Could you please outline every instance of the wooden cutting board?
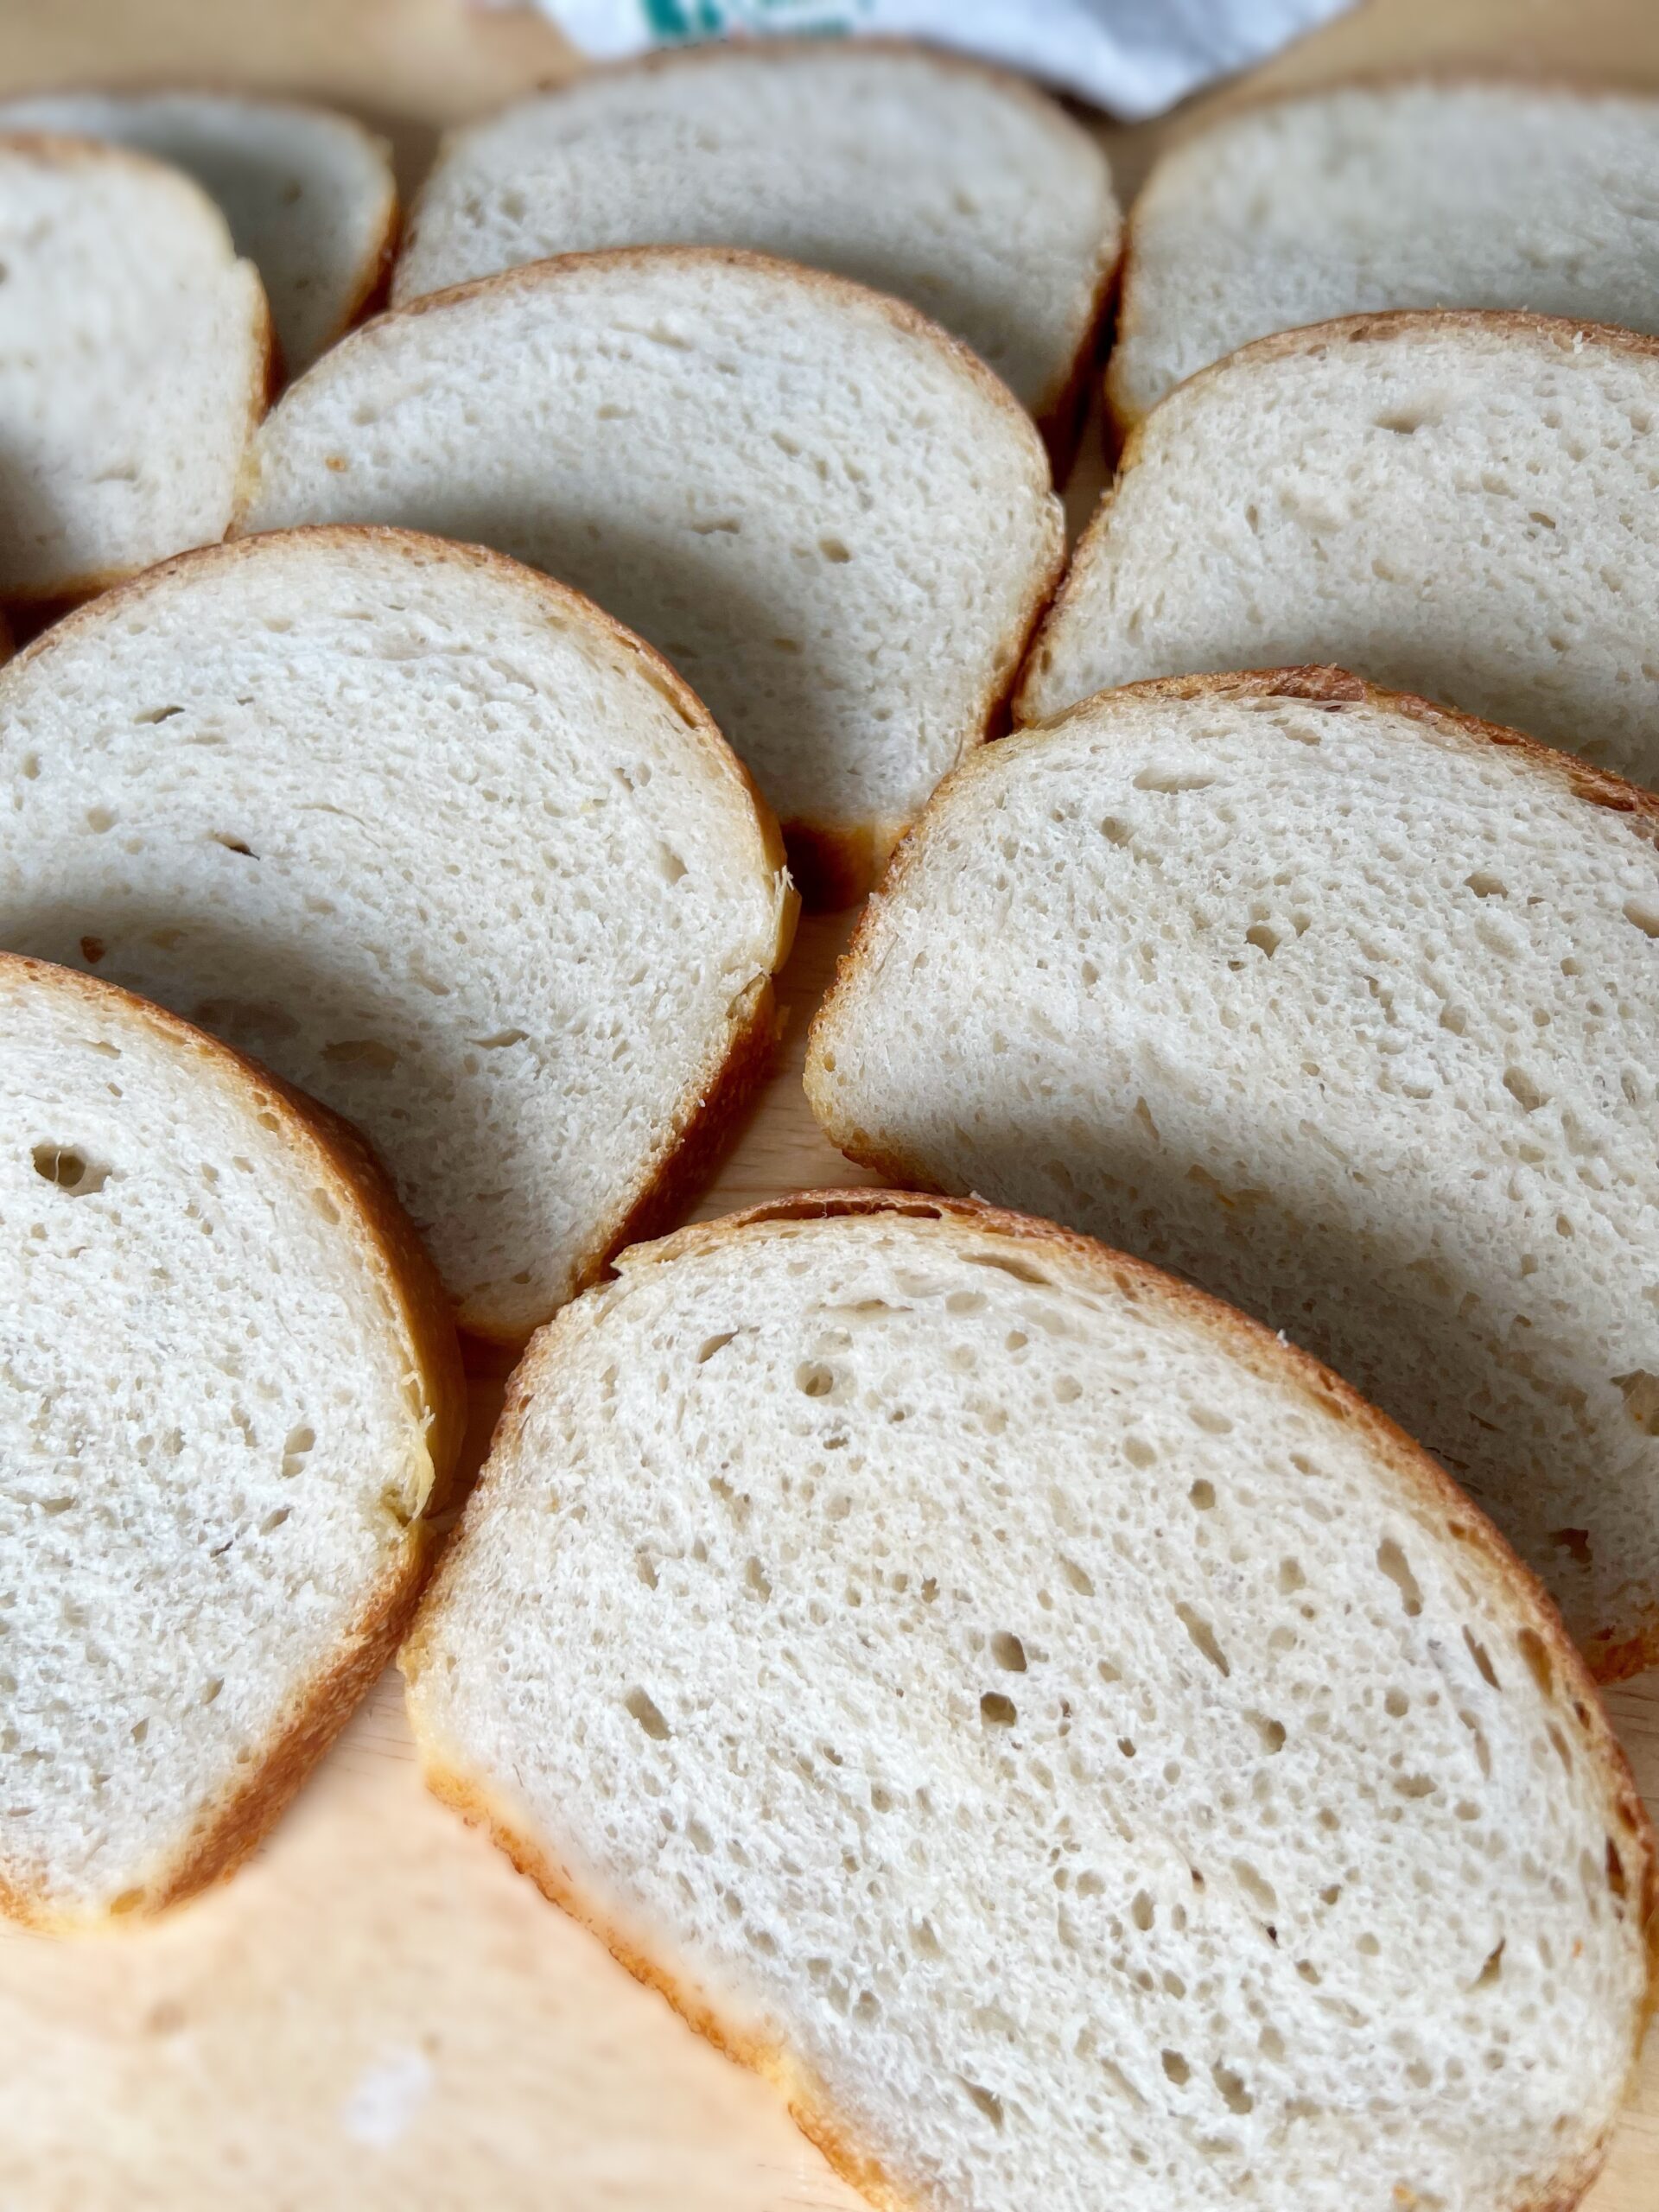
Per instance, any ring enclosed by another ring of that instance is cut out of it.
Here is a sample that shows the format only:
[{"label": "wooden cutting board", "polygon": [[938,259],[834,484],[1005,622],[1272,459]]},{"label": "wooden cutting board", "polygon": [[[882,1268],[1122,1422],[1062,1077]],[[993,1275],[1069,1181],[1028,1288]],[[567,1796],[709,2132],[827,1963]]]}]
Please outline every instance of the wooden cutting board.
[{"label": "wooden cutting board", "polygon": [[[719,2057],[419,1787],[394,1673],[386,1676],[255,1861],[232,1883],[149,1929],[64,1944],[0,1929],[0,2212],[857,2212],[860,2202],[794,2131],[771,2090]],[[392,136],[408,184],[429,156],[435,129],[569,70],[569,55],[546,25],[518,13],[468,15],[451,0],[0,0],[0,92],[78,82],[190,79],[312,93],[353,108]],[[1659,0],[1374,0],[1209,103],[1383,68],[1479,65],[1523,73],[1568,73],[1659,90]],[[841,917],[804,924],[781,994],[794,1014],[773,1080],[696,1213],[704,1217],[794,1186],[862,1181],[817,1135],[799,1088],[805,1025],[850,925]],[[1589,2212],[1659,2212],[1659,2035],[1654,2036]],[[1659,1816],[1659,1671],[1609,1699],[1650,1811]],[[1166,125],[1105,133],[1124,181],[1136,178]],[[481,1450],[501,1384],[477,1379],[474,1446]]]}]

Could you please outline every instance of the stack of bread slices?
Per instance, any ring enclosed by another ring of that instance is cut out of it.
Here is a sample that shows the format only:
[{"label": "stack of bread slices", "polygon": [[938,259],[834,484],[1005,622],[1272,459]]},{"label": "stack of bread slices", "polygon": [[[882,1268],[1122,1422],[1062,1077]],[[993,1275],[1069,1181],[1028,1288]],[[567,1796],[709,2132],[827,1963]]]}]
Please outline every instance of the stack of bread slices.
[{"label": "stack of bread slices", "polygon": [[[1595,1688],[1659,1662],[1659,101],[1469,83],[1354,87],[1242,109],[1166,154],[1122,226],[1095,137],[1031,86],[912,47],[774,41],[592,73],[453,136],[401,223],[385,148],[346,118],[232,95],[54,93],[0,105],[0,601],[28,642],[0,671],[0,1910],[54,1930],[144,1918],[234,1867],[397,1648],[428,1780],[705,2031],[777,2081],[803,2126],[877,2207],[1502,2212],[1576,2203],[1599,2170],[1655,1989],[1655,1841]],[[696,1193],[770,1068],[796,914],[868,897],[807,1048],[806,1096],[830,1141],[893,1188],[804,1192],[687,1230]],[[1099,384],[1118,473],[1067,565],[1057,490]],[[504,1416],[435,1580],[422,1592],[466,1484],[464,1370],[518,1359]]]}]

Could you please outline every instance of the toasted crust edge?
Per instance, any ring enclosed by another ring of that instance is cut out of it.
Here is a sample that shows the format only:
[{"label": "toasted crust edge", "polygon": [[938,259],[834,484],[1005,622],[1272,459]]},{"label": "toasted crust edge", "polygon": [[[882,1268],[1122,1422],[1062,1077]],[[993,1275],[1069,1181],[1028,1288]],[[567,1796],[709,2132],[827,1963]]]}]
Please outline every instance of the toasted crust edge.
[{"label": "toasted crust edge", "polygon": [[[552,620],[580,625],[636,665],[643,679],[662,695],[685,725],[688,742],[700,748],[710,772],[728,780],[736,806],[748,810],[760,847],[757,868],[778,880],[776,924],[767,971],[751,986],[751,1001],[732,1012],[723,1042],[690,1080],[656,1155],[642,1161],[633,1190],[571,1260],[577,1290],[594,1280],[640,1221],[659,1224],[694,1195],[770,1064],[777,1027],[772,985],[792,944],[800,900],[787,877],[783,836],[747,769],[728,745],[699,697],[654,648],[575,589],[493,550],[385,524],[327,524],[260,533],[189,550],[136,575],[93,602],[81,606],[33,640],[0,674],[0,701],[10,681],[64,644],[120,617],[136,601],[197,572],[321,545],[346,551],[363,543],[399,551],[416,564],[479,569],[539,601]],[[455,1325],[484,1341],[518,1348],[550,1316],[541,1311],[524,1319],[494,1319],[475,1304],[455,1309]],[[310,1113],[327,1116],[329,1110],[307,1098]]]},{"label": "toasted crust edge", "polygon": [[391,1320],[404,1333],[427,1411],[425,1448],[432,1466],[429,1491],[391,1568],[369,1593],[331,1665],[295,1689],[287,1716],[248,1775],[200,1811],[188,1832],[123,1913],[60,1904],[0,1865],[0,1914],[48,1932],[71,1933],[147,1918],[232,1873],[270,1828],[390,1658],[436,1555],[433,1516],[449,1505],[467,1414],[466,1384],[448,1304],[435,1270],[372,1152],[353,1127],[245,1056],[165,1009],[110,982],[25,956],[0,951],[0,987],[10,977],[110,1007],[158,1033],[185,1054],[213,1065],[253,1112],[275,1109],[286,1116],[289,1144],[333,1183],[343,1215],[354,1220],[359,1254],[376,1279]]},{"label": "toasted crust edge", "polygon": [[[1570,2212],[1601,2171],[1620,2106],[1636,2074],[1644,2027],[1659,1996],[1659,1857],[1627,1759],[1547,1592],[1487,1518],[1423,1449],[1315,1358],[1198,1287],[1061,1226],[969,1198],[928,1196],[905,1190],[822,1189],[784,1195],[710,1223],[693,1224],[620,1256],[619,1273],[652,1269],[740,1241],[747,1231],[787,1222],[899,1217],[1005,1238],[1040,1252],[1116,1296],[1153,1302],[1216,1341],[1257,1377],[1295,1391],[1330,1417],[1357,1428],[1408,1512],[1439,1528],[1478,1566],[1547,1652],[1552,1688],[1601,1780],[1604,1816],[1626,1840],[1619,1854],[1646,1969],[1645,1989],[1634,2011],[1626,2067],[1594,2142],[1577,2161],[1537,2183],[1528,2181],[1502,2212]],[[488,1508],[488,1486],[482,1484],[399,1657],[408,1712],[427,1786],[471,1824],[481,1827],[543,1894],[590,1930],[636,1979],[658,1990],[697,2033],[782,2089],[792,2117],[840,2175],[883,2212],[920,2212],[922,2194],[907,2190],[868,2152],[788,2048],[735,2028],[664,1961],[660,1946],[599,1907],[530,1828],[427,1722],[419,1693],[429,1610],[441,1605],[448,1579],[464,1567],[468,1522]],[[542,1334],[511,1384],[491,1454],[514,1432],[575,1309],[567,1307]]]},{"label": "toasted crust edge", "polygon": [[[1514,730],[1413,694],[1382,688],[1333,664],[1308,664],[1296,667],[1157,678],[1100,690],[1015,733],[1007,744],[1017,749],[1058,731],[1110,700],[1286,697],[1332,704],[1361,703],[1400,715],[1443,745],[1497,748],[1579,800],[1628,817],[1634,832],[1659,848],[1659,796]],[[923,851],[935,810],[944,809],[976,769],[972,755],[940,785],[896,855],[878,891],[861,914],[809,1028],[803,1081],[810,1111],[827,1140],[853,1162],[903,1185],[932,1192],[936,1183],[927,1170],[845,1118],[822,1064],[837,1016],[861,984],[864,965],[878,950],[886,899],[899,891]],[[1582,1653],[1596,1680],[1605,1687],[1659,1664],[1659,1608],[1656,1605],[1649,1619],[1637,1630],[1601,1630],[1587,1637]],[[979,763],[988,770],[1020,754],[999,749]]]},{"label": "toasted crust edge", "polygon": [[1539,315],[1525,310],[1430,309],[1406,308],[1353,315],[1267,334],[1207,365],[1179,385],[1132,426],[1116,456],[1116,473],[1076,545],[1066,571],[1047,608],[1014,688],[1011,710],[1017,728],[1053,718],[1068,709],[1041,708],[1036,696],[1045,671],[1037,665],[1051,632],[1065,620],[1096,560],[1125,477],[1141,462],[1165,410],[1185,403],[1210,381],[1286,357],[1321,354],[1336,347],[1429,338],[1455,331],[1499,342],[1533,340],[1573,357],[1593,348],[1607,354],[1631,355],[1659,364],[1659,337],[1602,323]]},{"label": "toasted crust edge", "polygon": [[[1192,150],[1264,117],[1325,105],[1334,98],[1357,93],[1379,97],[1416,90],[1520,95],[1558,103],[1562,108],[1586,108],[1610,101],[1652,108],[1659,121],[1659,96],[1609,78],[1556,76],[1542,80],[1517,70],[1403,67],[1366,76],[1349,75],[1318,86],[1282,92],[1260,92],[1237,99],[1218,113],[1190,118],[1163,148],[1144,178],[1124,220],[1118,302],[1119,336],[1133,332],[1137,323],[1136,221],[1155,188],[1167,182],[1167,173]],[[1103,384],[1106,424],[1113,447],[1121,447],[1153,410],[1129,404],[1123,393],[1114,347]]]},{"label": "toasted crust edge", "polygon": [[[1128,231],[1106,152],[1094,135],[1058,102],[1031,80],[986,60],[899,36],[859,36],[855,51],[861,60],[874,55],[925,68],[937,76],[973,78],[1025,110],[1089,163],[1102,188],[1109,219],[1100,241],[1084,313],[1076,321],[1070,354],[1030,409],[1058,479],[1075,459],[1105,315],[1116,293]],[[833,68],[854,49],[829,41],[738,36],[663,49],[599,64],[508,102],[490,115],[444,134],[432,167],[410,202],[404,245],[414,242],[426,204],[448,160],[513,110],[553,102],[597,79],[623,79],[754,63],[773,67]],[[396,308],[413,304],[419,294],[394,298]],[[396,295],[397,268],[394,263],[391,286]]]}]

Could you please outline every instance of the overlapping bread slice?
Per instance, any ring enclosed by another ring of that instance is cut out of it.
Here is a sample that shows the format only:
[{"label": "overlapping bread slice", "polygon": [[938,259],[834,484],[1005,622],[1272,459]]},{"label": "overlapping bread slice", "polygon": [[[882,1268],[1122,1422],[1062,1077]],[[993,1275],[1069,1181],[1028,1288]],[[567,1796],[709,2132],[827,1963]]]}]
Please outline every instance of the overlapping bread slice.
[{"label": "overlapping bread slice", "polygon": [[620,1278],[565,1309],[520,1367],[487,1469],[402,1658],[428,1779],[725,2047],[779,2080],[806,2128],[878,2205],[1122,2207],[1122,2212],[1383,2212],[1438,2202],[1473,2212],[1573,2202],[1594,2173],[1634,2054],[1648,1992],[1652,1846],[1624,1764],[1554,1611],[1491,1528],[1420,1451],[1311,1360],[1188,1287],[1065,1232],[976,1205],[844,1192],[778,1203],[623,1255]]},{"label": "overlapping bread slice", "polygon": [[984,734],[1002,702],[1060,560],[1060,521],[1040,441],[1007,391],[972,356],[909,308],[830,276],[738,252],[645,249],[547,262],[420,302],[353,333],[290,391],[266,423],[238,516],[243,532],[309,521],[393,521],[494,545],[579,588],[656,645],[704,699],[783,823],[803,891],[829,903],[855,896],[942,774]]},{"label": "overlapping bread slice", "polygon": [[1522,309],[1652,331],[1659,322],[1659,100],[1558,86],[1422,80],[1340,87],[1249,106],[1185,139],[1157,163],[1133,207],[1107,393],[1120,429],[1128,430],[1183,379],[1257,337],[1356,312],[1409,308]]},{"label": "overlapping bread slice", "polygon": [[237,251],[257,266],[268,295],[283,367],[296,375],[350,326],[383,283],[397,229],[397,200],[387,145],[353,119],[322,108],[291,102],[188,91],[42,95],[0,103],[0,130],[68,135],[127,146],[186,172],[217,203],[228,222]]},{"label": "overlapping bread slice", "polygon": [[806,1082],[831,1141],[887,1173],[1045,1211],[1191,1276],[1317,1351],[1445,1461],[1544,1580],[1599,1674],[1617,1678],[1659,1660],[1659,801],[1499,730],[1319,669],[1151,684],[1108,695],[977,756],[938,796],[872,907],[812,1033]]},{"label": "overlapping bread slice", "polygon": [[227,1870],[257,1840],[378,1673],[401,1631],[432,1553],[427,1514],[443,1500],[464,1414],[459,1356],[441,1288],[385,1179],[354,1132],[203,1033],[119,989],[58,967],[0,955],[0,1909],[41,1925],[75,1928],[156,1910]]},{"label": "overlapping bread slice", "polygon": [[256,270],[237,258],[223,216],[190,180],[142,155],[82,140],[21,135],[0,139],[0,599],[45,602],[86,594],[168,555],[224,536],[248,439],[264,407],[270,362],[270,316]]},{"label": "overlapping bread slice", "polygon": [[771,1052],[772,971],[787,947],[795,909],[775,829],[699,702],[651,651],[575,594],[499,556],[398,531],[346,529],[279,534],[185,557],[71,617],[0,673],[0,944],[87,967],[143,991],[253,1052],[364,1128],[385,1159],[469,1330],[519,1339],[596,1268],[633,1221],[674,1200]]},{"label": "overlapping bread slice", "polygon": [[1030,85],[1001,72],[906,46],[806,41],[704,47],[626,67],[590,73],[451,135],[416,200],[392,280],[396,302],[565,251],[652,244],[741,246],[826,269],[910,301],[975,348],[1062,447],[1072,436],[1100,316],[1116,263],[1121,226],[1104,154],[1087,131]]},{"label": "overlapping bread slice", "polygon": [[1408,313],[1350,319],[1260,341],[1196,377],[1154,410],[1125,449],[1121,474],[1082,542],[1027,666],[1017,711],[1025,721],[1048,716],[1105,685],[1198,671],[1333,661],[1501,721],[1648,785],[1659,784],[1659,341],[1617,330],[1520,315]]}]

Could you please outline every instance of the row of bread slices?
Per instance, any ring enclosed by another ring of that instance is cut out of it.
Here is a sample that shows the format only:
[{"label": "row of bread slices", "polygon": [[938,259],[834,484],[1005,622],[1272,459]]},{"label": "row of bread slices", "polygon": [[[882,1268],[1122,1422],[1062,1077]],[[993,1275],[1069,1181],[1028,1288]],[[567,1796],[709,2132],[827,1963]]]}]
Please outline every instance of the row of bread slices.
[{"label": "row of bread slices", "polygon": [[[323,353],[259,428],[266,368],[257,288],[210,209],[175,175],[67,140],[10,141],[0,155],[0,426],[7,435],[0,596],[56,602],[190,544],[299,523],[383,521],[490,544],[575,586],[659,648],[704,699],[781,821],[804,895],[830,905],[859,894],[941,776],[997,725],[1063,561],[1048,454],[1069,451],[1121,243],[1106,166],[1085,130],[1016,81],[902,48],[722,48],[582,79],[453,138],[419,197],[391,279],[394,309]],[[1659,365],[1639,332],[1659,295],[1659,104],[1640,99],[1454,84],[1353,90],[1240,112],[1168,156],[1136,204],[1109,385],[1127,462],[1040,632],[1014,713],[1045,716],[1103,683],[1208,669],[1332,661],[1456,702],[1647,782],[1659,781],[1650,607],[1659,543],[1648,444]],[[242,215],[289,327],[297,296],[320,310],[289,347],[301,364],[371,285],[387,238],[390,188],[350,127],[302,118],[284,156],[309,175],[277,247]],[[119,129],[151,144],[233,135],[219,109],[38,103],[0,119]],[[1357,309],[1366,316],[1264,341],[1260,336]],[[226,205],[263,204],[245,176]]]},{"label": "row of bread slices", "polygon": [[[524,1369],[478,1511],[407,1660],[433,1775],[704,2021],[784,2074],[805,2120],[872,2190],[995,2208],[1116,2190],[1130,2205],[1566,2202],[1591,2176],[1640,2029],[1651,1852],[1619,1758],[1556,1618],[1474,1509],[1343,1390],[1245,1324],[1097,1249],[971,1209],[838,1202],[683,1238],[571,1306]],[[1651,940],[1659,931],[1649,800],[1501,733],[1307,671],[1114,694],[969,762],[911,843],[817,1033],[809,1083],[836,1141],[904,1175],[1033,1205],[1181,1266],[1336,1357],[1462,1471],[1550,1573],[1604,1672],[1641,1664],[1655,1617]],[[393,531],[275,535],[175,563],[60,625],[3,675],[3,943],[137,984],[342,1108],[381,1147],[467,1325],[518,1339],[672,1192],[765,1048],[791,904],[772,825],[694,695],[594,608],[509,563]],[[9,963],[5,1561],[4,1875],[15,1909],[49,1922],[145,1910],[200,1883],[257,1834],[400,1632],[454,1453],[458,1395],[444,1304],[391,1198],[345,1129],[176,1023],[62,970]],[[1496,615],[1519,569],[1535,610],[1641,576],[1631,344],[1440,317],[1366,326],[1261,356],[1400,379],[1342,448],[1322,411],[1231,531],[1212,454],[1197,493],[1152,429],[1032,668],[1033,694],[1111,631],[1117,522],[1144,481],[1180,521],[1148,566],[1186,554],[1220,591],[1249,550],[1319,572],[1363,665],[1422,637],[1365,615],[1363,575],[1433,556],[1427,496],[1484,499],[1481,528],[1403,596],[1433,627],[1448,572],[1482,582],[1448,692],[1517,658]],[[982,634],[991,444],[1014,418],[934,336],[847,292],[828,354],[819,286],[766,264],[650,259],[575,265],[612,298],[569,378],[643,458],[759,380],[753,331],[775,308],[750,442],[810,464],[815,582],[880,560],[858,658],[909,646],[885,719],[913,745],[932,679]],[[759,529],[778,499],[616,511],[583,479],[620,583],[648,575],[685,634],[731,601],[763,613],[794,542],[706,570],[692,556]],[[476,434],[546,330],[533,320],[446,381],[426,359],[341,416],[331,476],[378,408],[424,398],[456,500],[480,499]],[[1297,404],[1255,383],[1214,436],[1240,467]],[[1571,501],[1570,460],[1624,487],[1626,569],[1595,560],[1609,502]],[[939,534],[940,443],[961,559],[942,572],[895,533],[908,499]],[[880,849],[977,727],[890,808],[826,817]],[[846,333],[856,323],[903,406],[874,436]],[[1595,742],[1594,654],[1573,639],[1555,675]],[[1489,475],[1549,476],[1518,537]],[[496,454],[501,485],[533,473],[532,409]],[[1393,544],[1364,536],[1405,467]],[[631,416],[613,380],[646,353]],[[470,300],[540,296],[545,275]]]},{"label": "row of bread slices", "polygon": [[[400,1655],[427,1778],[706,2031],[780,2081],[804,2126],[875,2202],[1001,2212],[1112,2201],[1133,2212],[1391,2212],[1405,2202],[1486,2212],[1574,2202],[1600,2164],[1649,2005],[1653,1838],[1588,1675],[1538,1584],[1429,1457],[1304,1353],[1171,1276],[1026,1216],[899,1193],[819,1192],[637,1247],[540,1333],[516,1375],[480,1484]],[[463,1411],[460,1368],[442,1290],[374,1160],[349,1127],[180,1019],[93,977],[0,954],[0,1237],[6,1382],[0,1406],[0,1900],[47,1928],[148,1914],[234,1865],[273,1817],[408,1627],[451,1488]],[[1268,744],[1312,718],[1300,700],[1262,728]]]}]

